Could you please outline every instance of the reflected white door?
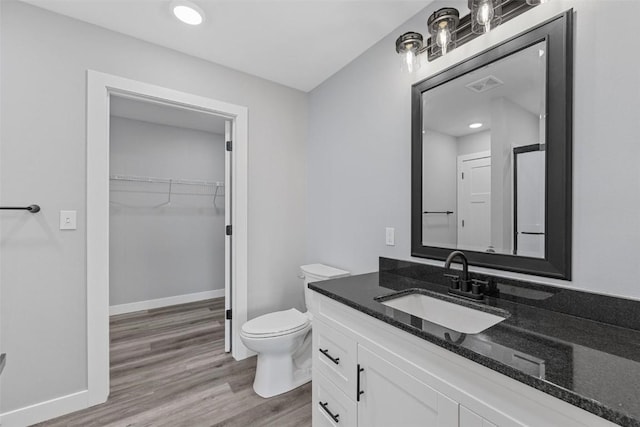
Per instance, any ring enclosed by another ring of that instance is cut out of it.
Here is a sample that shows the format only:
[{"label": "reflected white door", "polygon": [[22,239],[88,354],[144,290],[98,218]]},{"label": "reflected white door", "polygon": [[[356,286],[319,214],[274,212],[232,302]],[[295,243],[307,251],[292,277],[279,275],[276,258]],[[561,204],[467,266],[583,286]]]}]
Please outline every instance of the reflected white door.
[{"label": "reflected white door", "polygon": [[[226,314],[231,313],[232,301],[232,294],[231,289],[232,283],[231,268],[232,264],[231,259],[232,234],[225,232],[225,352],[230,352],[232,345],[231,339],[232,335],[232,321],[231,316]],[[232,184],[231,179],[231,169],[232,165],[231,158],[232,153],[228,144],[232,144],[233,121],[225,121],[225,139],[227,146],[225,154],[225,225],[231,226],[231,188]]]},{"label": "reflected white door", "polygon": [[486,251],[491,246],[491,157],[489,152],[483,152],[458,157],[458,248],[463,249],[481,251]]}]

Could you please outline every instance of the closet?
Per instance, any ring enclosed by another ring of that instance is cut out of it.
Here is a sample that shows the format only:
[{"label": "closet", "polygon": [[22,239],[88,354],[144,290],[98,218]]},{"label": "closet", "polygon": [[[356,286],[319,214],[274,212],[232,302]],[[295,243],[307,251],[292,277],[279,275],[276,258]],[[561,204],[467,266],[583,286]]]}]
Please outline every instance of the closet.
[{"label": "closet", "polygon": [[216,297],[224,296],[225,272],[225,119],[221,117],[165,105],[112,96],[110,112],[110,305],[112,314],[117,314]]}]

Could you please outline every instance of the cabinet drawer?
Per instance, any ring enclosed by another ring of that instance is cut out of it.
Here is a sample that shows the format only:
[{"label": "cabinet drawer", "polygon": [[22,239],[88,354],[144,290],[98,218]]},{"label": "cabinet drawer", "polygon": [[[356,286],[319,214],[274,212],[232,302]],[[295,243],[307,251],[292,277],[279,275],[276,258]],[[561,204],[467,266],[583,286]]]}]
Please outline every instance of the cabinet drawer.
[{"label": "cabinet drawer", "polygon": [[313,427],[355,427],[357,424],[357,410],[356,403],[350,399],[329,380],[323,374],[318,374],[314,376],[314,382],[313,386],[316,387],[315,399],[313,403],[314,419]]},{"label": "cabinet drawer", "polygon": [[354,400],[356,391],[355,383],[356,371],[357,344],[356,341],[319,321],[314,320],[313,353],[313,369],[323,374],[348,396]]}]

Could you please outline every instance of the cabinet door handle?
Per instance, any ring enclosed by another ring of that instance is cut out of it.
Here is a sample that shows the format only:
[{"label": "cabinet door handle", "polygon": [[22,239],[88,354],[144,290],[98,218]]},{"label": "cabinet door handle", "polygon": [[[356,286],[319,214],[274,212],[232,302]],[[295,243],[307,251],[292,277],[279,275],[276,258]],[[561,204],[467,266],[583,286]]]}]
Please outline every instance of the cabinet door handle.
[{"label": "cabinet door handle", "polygon": [[329,359],[335,364],[338,365],[339,363],[340,358],[334,358],[328,353],[328,349],[319,349],[320,352]]},{"label": "cabinet door handle", "polygon": [[339,414],[333,414],[328,408],[328,402],[319,402],[320,407],[337,423],[339,422]]},{"label": "cabinet door handle", "polygon": [[357,394],[356,399],[358,403],[360,400],[360,396],[365,392],[360,390],[361,382],[360,374],[364,371],[364,367],[363,369],[360,364],[357,364]]}]

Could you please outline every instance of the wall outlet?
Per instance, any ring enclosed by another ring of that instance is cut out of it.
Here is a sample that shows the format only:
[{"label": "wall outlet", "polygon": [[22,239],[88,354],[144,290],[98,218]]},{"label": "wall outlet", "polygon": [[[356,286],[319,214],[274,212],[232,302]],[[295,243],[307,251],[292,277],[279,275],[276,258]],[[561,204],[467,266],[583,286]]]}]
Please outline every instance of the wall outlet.
[{"label": "wall outlet", "polygon": [[385,235],[386,239],[386,245],[391,246],[395,246],[395,228],[391,227],[387,227]]},{"label": "wall outlet", "polygon": [[77,230],[77,211],[73,210],[68,211],[60,211],[60,230]]}]

